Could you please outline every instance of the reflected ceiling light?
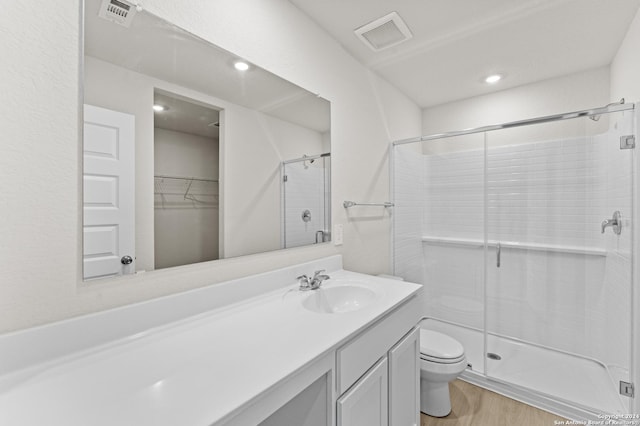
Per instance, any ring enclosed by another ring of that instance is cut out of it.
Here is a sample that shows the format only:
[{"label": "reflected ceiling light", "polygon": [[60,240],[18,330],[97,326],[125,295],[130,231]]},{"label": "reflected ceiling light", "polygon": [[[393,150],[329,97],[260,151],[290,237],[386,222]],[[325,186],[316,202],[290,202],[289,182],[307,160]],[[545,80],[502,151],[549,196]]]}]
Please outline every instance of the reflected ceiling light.
[{"label": "reflected ceiling light", "polygon": [[494,74],[485,78],[485,82],[489,84],[494,84],[501,80],[503,77],[502,75],[498,74]]},{"label": "reflected ceiling light", "polygon": [[157,112],[160,112],[168,110],[168,107],[162,105],[156,104],[153,105],[153,110]]},{"label": "reflected ceiling light", "polygon": [[238,61],[234,63],[234,66],[237,70],[242,71],[246,71],[249,69],[249,65],[245,62],[241,61]]}]

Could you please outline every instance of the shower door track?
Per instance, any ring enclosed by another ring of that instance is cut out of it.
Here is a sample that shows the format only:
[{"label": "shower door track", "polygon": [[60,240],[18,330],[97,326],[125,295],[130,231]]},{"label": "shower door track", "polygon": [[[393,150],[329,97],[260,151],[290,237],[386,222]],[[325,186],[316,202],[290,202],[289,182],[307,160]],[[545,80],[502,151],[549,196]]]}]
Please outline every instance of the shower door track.
[{"label": "shower door track", "polygon": [[581,404],[558,397],[552,397],[543,393],[499,379],[495,378],[479,372],[467,369],[463,372],[459,378],[464,381],[499,394],[526,404],[566,418],[573,421],[580,422],[596,421],[601,420],[603,413]]},{"label": "shower door track", "polygon": [[606,106],[598,108],[577,111],[528,119],[499,124],[442,133],[423,136],[412,138],[393,141],[391,145],[400,145],[421,142],[485,132],[518,127],[552,122],[585,117],[590,117],[610,113],[629,110],[633,110],[636,106],[632,103],[626,105],[623,98],[619,103],[610,104]]}]

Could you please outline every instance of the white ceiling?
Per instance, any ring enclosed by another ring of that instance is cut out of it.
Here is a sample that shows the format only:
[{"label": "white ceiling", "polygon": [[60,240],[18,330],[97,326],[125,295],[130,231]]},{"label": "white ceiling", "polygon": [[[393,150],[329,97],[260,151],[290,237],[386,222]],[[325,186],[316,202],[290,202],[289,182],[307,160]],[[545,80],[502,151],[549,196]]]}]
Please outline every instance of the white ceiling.
[{"label": "white ceiling", "polygon": [[212,139],[219,140],[219,127],[212,124],[219,122],[219,111],[210,107],[204,106],[192,101],[181,99],[175,95],[166,94],[160,91],[156,90],[154,94],[154,104],[163,106],[168,109],[161,111],[154,111],[154,127],[174,131],[193,134]]},{"label": "white ceiling", "polygon": [[[640,0],[374,0],[288,0],[314,20],[337,40],[358,60],[402,91],[423,108],[564,75],[610,64],[640,4]],[[380,52],[374,52],[364,45],[354,34],[355,29],[393,11],[399,13],[414,34],[412,39]],[[482,80],[491,73],[504,73],[507,77],[495,85],[488,85]]]}]

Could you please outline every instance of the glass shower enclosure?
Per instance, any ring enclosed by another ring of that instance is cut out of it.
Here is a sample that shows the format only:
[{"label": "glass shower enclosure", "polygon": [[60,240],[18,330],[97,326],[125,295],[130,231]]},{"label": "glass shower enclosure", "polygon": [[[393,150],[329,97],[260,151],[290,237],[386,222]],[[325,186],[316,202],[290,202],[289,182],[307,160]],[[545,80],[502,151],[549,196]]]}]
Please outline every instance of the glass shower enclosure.
[{"label": "glass shower enclosure", "polygon": [[420,326],[449,334],[464,345],[469,365],[462,378],[539,406],[582,419],[592,419],[601,414],[633,413],[631,404],[633,260],[634,168],[634,106],[620,104],[612,107],[397,142],[392,145],[392,172],[394,199],[393,250],[394,274],[425,285],[425,318]]},{"label": "glass shower enclosure", "polygon": [[288,248],[330,241],[330,174],[331,161],[330,152],[318,155],[302,157],[283,161],[281,165],[281,201],[281,248]]}]

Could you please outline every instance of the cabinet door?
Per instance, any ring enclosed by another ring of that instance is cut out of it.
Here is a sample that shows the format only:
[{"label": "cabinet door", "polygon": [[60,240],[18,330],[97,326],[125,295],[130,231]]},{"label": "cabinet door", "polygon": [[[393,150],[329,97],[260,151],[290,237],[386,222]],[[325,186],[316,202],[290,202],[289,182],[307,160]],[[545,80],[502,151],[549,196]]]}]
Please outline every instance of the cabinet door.
[{"label": "cabinet door", "polygon": [[389,366],[389,423],[394,426],[416,426],[420,424],[419,416],[420,408],[420,360],[419,327],[416,327],[391,349],[388,354]]},{"label": "cabinet door", "polygon": [[385,356],[359,380],[354,384],[352,388],[341,397],[337,402],[337,426],[388,426],[388,363]]}]

